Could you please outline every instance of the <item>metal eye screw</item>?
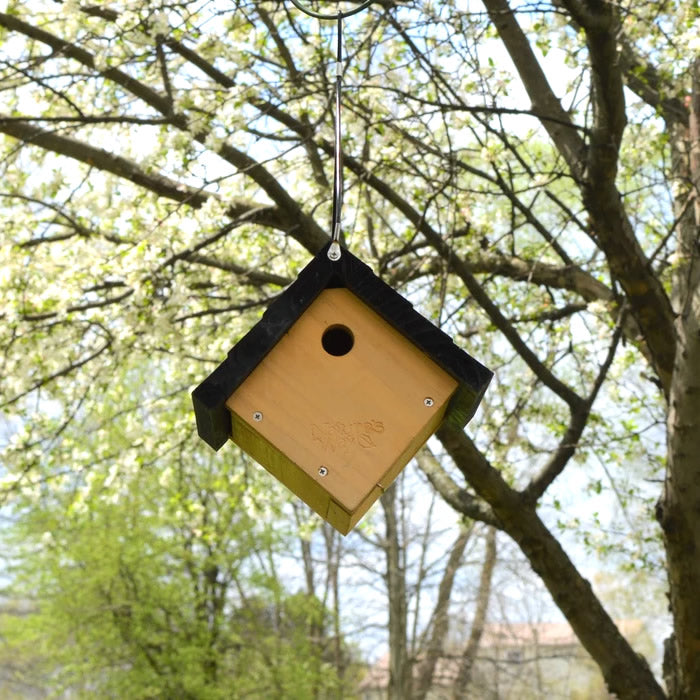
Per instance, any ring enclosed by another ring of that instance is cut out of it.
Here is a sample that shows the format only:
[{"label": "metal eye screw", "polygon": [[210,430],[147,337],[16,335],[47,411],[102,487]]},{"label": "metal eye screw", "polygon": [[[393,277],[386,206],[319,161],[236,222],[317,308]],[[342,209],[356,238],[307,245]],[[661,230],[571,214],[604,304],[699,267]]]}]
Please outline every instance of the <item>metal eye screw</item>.
[{"label": "metal eye screw", "polygon": [[430,397],[426,397],[424,400],[424,404],[426,407],[430,407],[434,405],[434,400]]},{"label": "metal eye screw", "polygon": [[318,471],[319,475],[322,477],[326,476],[328,474],[328,470],[325,466],[321,466]]},{"label": "metal eye screw", "polygon": [[327,254],[328,258],[332,261],[338,261],[341,257],[341,250],[340,246],[338,242],[334,240],[328,250]]},{"label": "metal eye screw", "polygon": [[262,421],[263,417],[263,414],[259,411],[257,411],[253,413],[253,419],[257,422],[258,422]]}]

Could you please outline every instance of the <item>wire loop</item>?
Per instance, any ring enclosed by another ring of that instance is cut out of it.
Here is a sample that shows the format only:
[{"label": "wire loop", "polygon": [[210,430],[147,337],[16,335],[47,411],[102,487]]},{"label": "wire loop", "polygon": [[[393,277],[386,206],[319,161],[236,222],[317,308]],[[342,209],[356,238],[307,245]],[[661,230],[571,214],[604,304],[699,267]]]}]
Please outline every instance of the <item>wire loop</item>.
[{"label": "wire loop", "polygon": [[306,7],[298,0],[290,0],[295,7],[309,16],[317,19],[326,20],[331,20],[344,19],[352,16],[368,8],[374,0],[367,0],[351,10],[344,12],[337,12],[332,14],[320,13],[313,11]]}]

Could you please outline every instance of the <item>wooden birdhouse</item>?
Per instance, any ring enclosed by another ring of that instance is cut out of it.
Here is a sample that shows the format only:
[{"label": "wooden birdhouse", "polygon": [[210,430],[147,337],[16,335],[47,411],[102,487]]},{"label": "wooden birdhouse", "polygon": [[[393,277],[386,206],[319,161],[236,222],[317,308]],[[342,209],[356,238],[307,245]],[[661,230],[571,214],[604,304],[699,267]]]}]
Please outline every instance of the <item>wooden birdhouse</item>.
[{"label": "wooden birdhouse", "polygon": [[329,260],[326,246],[267,310],[261,319],[232,349],[223,363],[192,392],[199,435],[217,451],[229,437],[339,531],[347,534],[445,419],[464,427],[476,409],[493,373],[456,346],[448,336],[415,311],[410,303],[372,273],[370,268],[344,249],[338,261]]}]

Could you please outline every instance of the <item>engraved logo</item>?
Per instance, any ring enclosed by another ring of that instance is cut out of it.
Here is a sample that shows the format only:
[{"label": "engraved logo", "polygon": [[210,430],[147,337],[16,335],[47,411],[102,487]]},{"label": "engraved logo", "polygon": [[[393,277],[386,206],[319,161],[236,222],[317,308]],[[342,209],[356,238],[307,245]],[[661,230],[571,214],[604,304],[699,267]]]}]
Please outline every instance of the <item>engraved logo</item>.
[{"label": "engraved logo", "polygon": [[356,445],[365,449],[370,449],[376,447],[375,436],[384,432],[384,425],[382,421],[374,419],[349,423],[339,421],[325,422],[320,425],[314,423],[311,427],[311,434],[313,440],[321,443],[322,449],[332,452],[347,450],[352,446]]}]

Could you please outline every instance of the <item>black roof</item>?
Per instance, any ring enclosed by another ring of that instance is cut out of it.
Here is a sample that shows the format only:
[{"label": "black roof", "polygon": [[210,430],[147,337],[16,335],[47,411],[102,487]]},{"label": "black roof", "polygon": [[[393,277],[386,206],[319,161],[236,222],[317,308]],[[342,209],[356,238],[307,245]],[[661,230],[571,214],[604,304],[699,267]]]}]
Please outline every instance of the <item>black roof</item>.
[{"label": "black roof", "polygon": [[462,428],[474,414],[493,373],[453,343],[450,337],[417,312],[409,302],[372,272],[371,268],[343,248],[339,261],[332,261],[327,257],[327,244],[301,272],[298,277],[268,308],[261,319],[229,352],[227,357],[192,393],[198,433],[216,451],[227,441],[231,432],[231,420],[225,402],[300,317],[319,294],[326,288],[347,288],[457,381],[459,385],[448,406],[444,419]]}]

